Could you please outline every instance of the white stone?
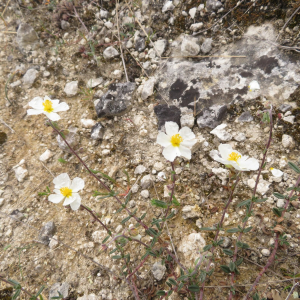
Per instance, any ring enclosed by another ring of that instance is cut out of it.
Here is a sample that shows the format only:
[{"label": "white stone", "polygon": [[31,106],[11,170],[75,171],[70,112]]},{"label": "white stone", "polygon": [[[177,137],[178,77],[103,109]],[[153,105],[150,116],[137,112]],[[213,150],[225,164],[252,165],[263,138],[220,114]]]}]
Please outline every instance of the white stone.
[{"label": "white stone", "polygon": [[203,250],[203,247],[205,247],[206,243],[204,238],[203,238],[201,233],[192,233],[188,235],[183,235],[181,241],[178,248],[178,252],[181,252],[184,258],[184,264],[192,266],[193,263],[194,265],[195,260],[200,257],[199,251]]},{"label": "white stone", "polygon": [[146,167],[142,165],[139,165],[135,168],[134,173],[135,174],[139,174],[137,175],[142,174],[148,169]]},{"label": "white stone", "polygon": [[162,182],[163,181],[167,180],[166,179],[166,175],[165,172],[159,172],[157,175],[157,180]]},{"label": "white stone", "polygon": [[59,245],[58,238],[55,234],[52,239],[51,237],[50,240],[49,245],[50,249],[54,249]]},{"label": "white stone", "polygon": [[163,13],[167,11],[170,11],[174,10],[175,6],[173,5],[172,1],[167,1],[163,7],[162,10]]},{"label": "white stone", "polygon": [[190,26],[190,30],[194,31],[192,32],[197,32],[198,31],[203,27],[203,23],[201,22],[197,23],[195,23]]},{"label": "white stone", "polygon": [[64,91],[68,97],[71,97],[76,95],[78,91],[78,81],[73,81],[68,83],[67,83],[64,89]]},{"label": "white stone", "polygon": [[262,255],[267,257],[270,256],[270,252],[271,253],[269,249],[262,249],[261,251]]},{"label": "white stone", "polygon": [[197,42],[193,39],[184,38],[181,45],[181,54],[184,56],[196,56],[200,51],[200,46],[196,43]]},{"label": "white stone", "polygon": [[166,269],[165,265],[163,265],[162,266],[161,261],[159,261],[155,263],[154,264],[151,269],[152,272],[155,279],[159,281],[163,278],[165,273]]},{"label": "white stone", "polygon": [[109,21],[107,22],[105,22],[104,25],[107,29],[112,29],[113,27],[113,23]]},{"label": "white stone", "polygon": [[165,165],[161,162],[155,162],[154,165],[154,169],[158,171],[162,171],[165,167]]},{"label": "white stone", "polygon": [[210,133],[216,136],[222,141],[230,141],[232,139],[232,135],[224,129],[228,126],[225,124],[221,124],[219,125],[213,129]]},{"label": "white stone", "polygon": [[139,189],[139,186],[136,184],[134,184],[131,189],[132,194],[133,193],[137,193]]},{"label": "white stone", "polygon": [[295,116],[291,115],[289,116],[287,116],[283,118],[283,120],[289,123],[294,124],[294,122]]},{"label": "white stone", "polygon": [[43,73],[43,77],[45,77],[45,78],[50,76],[52,74],[48,71],[44,71]]},{"label": "white stone", "polygon": [[183,219],[198,218],[202,215],[200,207],[197,205],[191,206],[193,205],[187,205],[182,208],[182,215]]},{"label": "white stone", "polygon": [[284,134],[283,136],[282,134],[282,144],[284,148],[293,149],[295,147],[295,143],[293,137],[292,137],[288,135]]},{"label": "white stone", "polygon": [[283,199],[277,199],[277,203],[276,204],[278,208],[283,208],[285,204],[285,200]]},{"label": "white stone", "polygon": [[140,194],[141,194],[142,197],[146,199],[149,198],[150,194],[148,190],[142,190]]},{"label": "white stone", "polygon": [[[259,194],[264,195],[269,190],[269,186],[272,184],[266,181],[261,178],[260,178],[259,182],[257,186],[257,191]],[[255,187],[255,179],[252,178],[247,181],[248,186],[252,189]]]},{"label": "white stone", "polygon": [[241,132],[239,133],[233,137],[234,139],[235,140],[239,142],[241,142],[247,139],[246,138],[246,137],[244,133]]},{"label": "white stone", "polygon": [[129,49],[133,47],[133,44],[131,40],[129,40],[126,44],[126,48]]},{"label": "white stone", "polygon": [[206,38],[201,46],[201,49],[202,53],[206,54],[210,52],[212,48],[212,39],[210,38]]},{"label": "white stone", "polygon": [[35,81],[37,77],[38,71],[34,69],[29,69],[25,74],[22,79],[22,80],[24,84],[25,85],[29,87],[31,87]]},{"label": "white stone", "polygon": [[83,127],[86,128],[92,128],[96,123],[96,121],[91,119],[82,119],[80,120]]},{"label": "white stone", "polygon": [[167,40],[163,39],[161,39],[154,42],[154,48],[158,56],[161,56],[164,52],[166,48],[167,44]]},{"label": "white stone", "polygon": [[142,188],[145,189],[146,189],[152,185],[153,181],[153,176],[149,174],[150,175],[146,175],[142,178],[140,183]]},{"label": "white stone", "polygon": [[110,154],[110,150],[108,149],[104,149],[103,151],[102,149],[102,154],[105,155],[109,155]]},{"label": "white stone", "polygon": [[149,79],[144,83],[141,94],[141,98],[142,100],[146,100],[147,98],[153,94],[154,86],[155,82],[155,78],[151,78]]},{"label": "white stone", "polygon": [[227,184],[227,180],[229,177],[229,170],[221,168],[212,168],[212,172],[220,179],[222,180],[222,185],[226,185]]},{"label": "white stone", "polygon": [[194,114],[186,114],[182,115],[180,120],[181,126],[182,127],[186,127],[184,126],[191,128],[194,126],[195,119],[193,115]]},{"label": "white stone", "polygon": [[103,53],[104,60],[105,59],[109,59],[119,56],[119,52],[112,46],[109,46],[111,47],[106,48]]},{"label": "white stone", "polygon": [[202,11],[204,8],[205,7],[204,4],[200,4],[197,9],[199,10],[197,11]]},{"label": "white stone", "polygon": [[118,80],[122,78],[123,72],[122,70],[116,69],[118,70],[114,70],[111,74],[111,78],[115,79],[119,79]]},{"label": "white stone", "polygon": [[95,78],[89,79],[86,86],[88,87],[86,88],[93,88],[99,85],[103,82],[103,78],[101,77],[97,78]]},{"label": "white stone", "polygon": [[44,152],[44,153],[40,155],[39,160],[43,162],[45,162],[49,160],[54,154],[48,149]]},{"label": "white stone", "polygon": [[189,15],[190,15],[192,19],[194,19],[197,11],[197,8],[195,7],[191,8],[189,11]]},{"label": "white stone", "polygon": [[26,178],[28,174],[28,170],[20,166],[14,169],[15,173],[15,175],[17,179],[19,182],[23,182],[25,178]]},{"label": "white stone", "polygon": [[100,12],[100,18],[103,19],[107,19],[108,17],[108,11],[104,10],[101,9]]}]

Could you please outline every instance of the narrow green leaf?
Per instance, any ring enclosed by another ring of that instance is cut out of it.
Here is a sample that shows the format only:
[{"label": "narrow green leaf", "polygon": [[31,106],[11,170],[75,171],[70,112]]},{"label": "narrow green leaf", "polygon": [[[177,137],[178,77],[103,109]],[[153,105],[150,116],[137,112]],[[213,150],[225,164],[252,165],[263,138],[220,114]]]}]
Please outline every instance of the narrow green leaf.
[{"label": "narrow green leaf", "polygon": [[283,195],[277,192],[274,192],[273,195],[277,198],[281,199],[285,199],[286,197]]},{"label": "narrow green leaf", "polygon": [[159,296],[165,296],[166,292],[164,290],[160,290],[156,292],[156,295]]},{"label": "narrow green leaf", "polygon": [[103,245],[110,237],[108,234],[107,238],[106,236],[102,242]]},{"label": "narrow green leaf", "polygon": [[226,232],[231,233],[232,233],[240,232],[240,229],[238,228],[233,228],[226,230]]},{"label": "narrow green leaf", "polygon": [[235,267],[235,263],[231,261],[229,264],[229,268],[232,273],[234,271],[236,266]]},{"label": "narrow green leaf", "polygon": [[173,198],[172,203],[176,206],[180,206],[180,204],[174,195],[173,194]]},{"label": "narrow green leaf", "polygon": [[122,226],[123,225],[132,218],[130,217],[132,216],[129,216],[125,218],[121,221]]},{"label": "narrow green leaf", "polygon": [[227,249],[223,249],[224,254],[228,255],[229,256],[233,256],[233,254],[234,254],[232,250]]},{"label": "narrow green leaf", "polygon": [[111,257],[113,259],[121,259],[123,257],[120,255],[116,255]]},{"label": "narrow green leaf", "polygon": [[167,217],[166,219],[170,219],[174,217],[175,215],[174,211],[171,211],[171,212]]},{"label": "narrow green leaf", "polygon": [[45,288],[46,287],[42,285],[40,289],[38,291],[36,295],[36,297],[40,295]]},{"label": "narrow green leaf", "polygon": [[172,279],[174,278],[169,278],[170,285],[171,284],[177,286],[178,285],[176,281],[177,280]]},{"label": "narrow green leaf", "polygon": [[274,207],[272,210],[275,215],[279,217],[281,217],[282,213],[278,208]]},{"label": "narrow green leaf", "polygon": [[118,250],[119,249],[115,248],[108,253],[111,254],[112,254]]},{"label": "narrow green leaf", "polygon": [[236,260],[236,266],[238,266],[242,264],[243,260],[243,258],[238,258],[240,259]]},{"label": "narrow green leaf", "polygon": [[237,207],[239,207],[247,205],[251,203],[251,199],[249,199],[244,201],[243,201],[238,204],[237,203]]},{"label": "narrow green leaf", "polygon": [[64,160],[66,159],[60,158],[57,160],[61,163],[68,163],[68,161]]},{"label": "narrow green leaf", "polygon": [[154,199],[152,199],[151,202],[152,205],[158,207],[163,208],[165,208],[163,209],[168,208],[168,204],[160,200]]},{"label": "narrow green leaf", "polygon": [[201,229],[199,230],[208,231],[216,231],[217,229],[218,228],[210,227],[203,227],[198,229]]},{"label": "narrow green leaf", "polygon": [[288,162],[289,167],[295,171],[296,173],[300,174],[300,170],[298,166],[297,166],[293,163],[292,162]]},{"label": "narrow green leaf", "polygon": [[22,289],[17,289],[12,297],[12,300],[13,300],[17,299],[20,294],[21,290]]},{"label": "narrow green leaf", "polygon": [[252,201],[255,203],[261,203],[265,202],[268,198],[263,198],[261,199],[256,199]]},{"label": "narrow green leaf", "polygon": [[245,228],[243,232],[246,233],[250,231],[252,230],[250,229],[254,228],[250,226],[250,227]]},{"label": "narrow green leaf", "polygon": [[249,245],[245,243],[238,241],[237,243],[237,247],[244,249],[248,249],[249,247]]},{"label": "narrow green leaf", "polygon": [[183,275],[179,277],[176,279],[179,281],[184,281],[188,279],[190,277],[187,275]]},{"label": "narrow green leaf", "polygon": [[221,267],[222,271],[223,271],[228,274],[231,273],[231,272],[228,266],[224,265],[219,266]]},{"label": "narrow green leaf", "polygon": [[200,287],[197,285],[190,285],[189,287],[188,285],[188,290],[192,292],[196,293],[200,291]]},{"label": "narrow green leaf", "polygon": [[178,287],[178,291],[179,291],[183,288],[184,284],[185,283],[180,283]]},{"label": "narrow green leaf", "polygon": [[213,245],[211,244],[206,245],[203,249],[203,251],[207,251],[211,249]]},{"label": "narrow green leaf", "polygon": [[144,213],[140,218],[140,220],[143,220],[145,217],[147,213]]}]

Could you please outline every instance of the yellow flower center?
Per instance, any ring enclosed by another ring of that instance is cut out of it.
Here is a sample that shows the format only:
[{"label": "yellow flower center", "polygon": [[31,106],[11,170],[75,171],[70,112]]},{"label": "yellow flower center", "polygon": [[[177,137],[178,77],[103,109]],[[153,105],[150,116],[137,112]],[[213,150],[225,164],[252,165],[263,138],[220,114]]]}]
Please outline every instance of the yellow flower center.
[{"label": "yellow flower center", "polygon": [[240,160],[241,156],[242,155],[237,154],[239,153],[233,152],[229,154],[228,159],[229,161],[233,161],[237,162],[239,158]]},{"label": "yellow flower center", "polygon": [[52,106],[52,102],[51,101],[47,99],[48,100],[46,100],[43,102],[44,110],[45,111],[49,113],[50,113],[54,110]]},{"label": "yellow flower center", "polygon": [[171,137],[171,143],[173,146],[174,147],[179,147],[180,143],[184,140],[183,139],[180,135],[179,133],[174,135]]},{"label": "yellow flower center", "polygon": [[72,196],[72,191],[71,189],[67,187],[64,187],[60,189],[61,194],[65,197],[70,198],[68,197]]}]

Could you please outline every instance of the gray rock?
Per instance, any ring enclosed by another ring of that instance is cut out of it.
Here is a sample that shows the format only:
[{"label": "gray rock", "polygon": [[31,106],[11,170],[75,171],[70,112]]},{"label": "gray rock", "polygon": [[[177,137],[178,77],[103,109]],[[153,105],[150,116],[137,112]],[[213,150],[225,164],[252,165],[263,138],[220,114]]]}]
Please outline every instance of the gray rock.
[{"label": "gray rock", "polygon": [[101,8],[100,13],[100,18],[103,19],[107,19],[109,14],[109,12],[105,10],[102,10]]},{"label": "gray rock", "polygon": [[206,8],[208,12],[216,11],[217,10],[222,7],[222,3],[220,1],[216,0],[207,0],[206,3]]},{"label": "gray rock", "polygon": [[295,147],[295,143],[293,137],[292,137],[288,135],[284,134],[283,136],[282,134],[282,143],[283,147],[289,149],[293,149]]},{"label": "gray rock", "polygon": [[[77,128],[73,127],[70,127],[69,129],[64,132],[64,136],[68,144],[74,149],[76,149],[80,141],[80,138],[78,134],[77,133]],[[72,152],[64,141],[60,135],[57,135],[57,140],[59,148],[66,152],[71,153],[73,153]]]},{"label": "gray rock", "polygon": [[37,77],[38,71],[34,69],[29,69],[25,74],[22,79],[23,83],[28,87],[31,87],[35,81]]},{"label": "gray rock", "polygon": [[134,173],[135,174],[141,174],[145,172],[146,171],[146,167],[142,165],[138,165],[135,170]]},{"label": "gray rock", "polygon": [[158,128],[159,130],[164,126],[165,122],[170,121],[176,122],[180,127],[180,118],[181,112],[179,108],[175,106],[169,106],[165,104],[161,104],[163,105],[158,105],[154,107],[154,111],[158,119]]},{"label": "gray rock", "polygon": [[143,37],[140,37],[136,39],[135,42],[135,50],[139,52],[142,52],[145,48],[146,47],[145,40]]},{"label": "gray rock", "polygon": [[227,106],[225,105],[214,105],[202,111],[197,119],[197,123],[199,128],[203,128],[207,127],[210,128],[214,128],[220,124],[226,118],[227,114]]},{"label": "gray rock", "polygon": [[15,210],[13,210],[10,215],[12,217],[12,221],[14,222],[21,221],[25,218],[25,215],[17,209]]},{"label": "gray rock", "polygon": [[50,221],[51,222],[47,222],[42,228],[40,232],[38,237],[38,241],[39,241],[45,245],[49,245],[50,241],[50,240],[54,235],[56,230],[56,226],[55,226],[54,222]]},{"label": "gray rock", "polygon": [[21,23],[17,31],[17,36],[16,40],[18,44],[18,45],[21,49],[28,48],[34,49],[38,47],[39,41],[38,36],[34,29],[30,25],[25,23]]},{"label": "gray rock", "polygon": [[209,53],[211,51],[212,47],[212,39],[210,38],[206,38],[201,46],[201,52],[205,54]]},{"label": "gray rock", "polygon": [[105,60],[106,58],[106,60],[114,58],[119,56],[119,52],[112,46],[109,46],[111,47],[107,47],[103,52],[103,56]]},{"label": "gray rock", "polygon": [[155,263],[154,263],[151,269],[152,272],[155,279],[159,281],[163,278],[165,273],[166,269],[165,265],[162,265],[160,261]]},{"label": "gray rock", "polygon": [[159,40],[158,39],[155,43],[154,41],[154,47],[156,52],[158,56],[160,56],[165,52],[167,44],[167,40],[163,39]]},{"label": "gray rock", "polygon": [[71,97],[76,95],[78,91],[78,81],[74,81],[67,83],[65,86],[64,91],[68,97]]},{"label": "gray rock", "polygon": [[292,106],[288,104],[284,104],[286,103],[283,104],[279,106],[279,110],[284,113],[292,109]]},{"label": "gray rock", "polygon": [[174,10],[175,6],[173,5],[172,1],[167,1],[164,5],[162,9],[162,12],[165,13],[165,12]]},{"label": "gray rock", "polygon": [[58,297],[59,296],[58,292],[60,292],[63,296],[64,298],[68,297],[69,293],[69,283],[66,282],[62,283],[56,282],[58,283],[53,284],[50,288],[49,295],[49,300],[50,300],[54,297]]},{"label": "gray rock", "polygon": [[91,138],[95,140],[99,140],[103,139],[105,129],[101,123],[99,122],[97,123],[92,127],[91,134]]},{"label": "gray rock", "polygon": [[70,23],[64,20],[61,20],[61,28],[64,30],[66,30],[70,28]]},{"label": "gray rock", "polygon": [[101,117],[114,116],[125,112],[127,108],[131,106],[132,95],[135,89],[136,84],[132,82],[125,83],[115,83],[110,85],[107,92],[101,97],[95,108],[99,118]]},{"label": "gray rock", "polygon": [[142,189],[146,189],[150,187],[152,185],[153,181],[153,176],[149,174],[147,175],[145,175],[141,180],[140,184],[142,188]]},{"label": "gray rock", "polygon": [[232,240],[228,237],[223,237],[220,239],[223,239],[223,243],[221,245],[222,248],[229,248],[232,244]]},{"label": "gray rock", "polygon": [[200,51],[200,46],[197,44],[195,39],[188,38],[184,38],[181,45],[181,54],[184,56],[196,56]]},{"label": "gray rock", "polygon": [[198,205],[193,206],[189,205],[187,205],[182,208],[182,217],[185,219],[189,219],[198,218],[202,216],[201,211]]},{"label": "gray rock", "polygon": [[141,98],[142,100],[146,100],[147,98],[153,94],[155,81],[156,81],[155,78],[151,78],[149,79],[144,83],[141,94]]},{"label": "gray rock", "polygon": [[246,111],[242,113],[238,119],[239,122],[249,122],[253,121],[253,117],[249,111]]}]

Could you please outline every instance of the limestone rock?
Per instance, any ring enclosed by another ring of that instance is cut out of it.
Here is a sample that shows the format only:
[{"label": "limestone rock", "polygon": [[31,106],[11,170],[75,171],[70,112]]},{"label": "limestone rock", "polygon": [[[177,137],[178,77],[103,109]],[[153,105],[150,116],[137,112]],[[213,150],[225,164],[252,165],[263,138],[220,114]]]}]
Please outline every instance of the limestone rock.
[{"label": "limestone rock", "polygon": [[226,117],[227,113],[227,106],[225,105],[214,105],[202,111],[199,115],[197,119],[197,123],[199,128],[206,128],[204,127],[214,128],[220,124]]},{"label": "limestone rock", "polygon": [[207,54],[211,51],[212,47],[212,39],[210,38],[206,38],[201,46],[201,52],[205,54]]},{"label": "limestone rock", "polygon": [[179,126],[180,124],[180,117],[181,113],[179,108],[175,106],[172,105],[168,107],[169,106],[165,104],[161,104],[154,107],[154,111],[158,119],[158,128],[159,130],[164,126],[165,122],[170,121],[176,122]]},{"label": "limestone rock", "polygon": [[68,97],[71,97],[76,95],[78,91],[78,81],[74,81],[67,83],[65,86],[64,91]]},{"label": "limestone rock", "polygon": [[184,38],[181,45],[181,54],[184,56],[196,56],[200,51],[200,47],[196,42],[194,39],[189,38]]},{"label": "limestone rock", "polygon": [[165,52],[167,44],[167,40],[163,39],[161,39],[159,40],[154,42],[154,47],[156,52],[158,56],[163,56],[161,55]]},{"label": "limestone rock", "polygon": [[149,79],[144,83],[141,93],[141,98],[142,100],[146,100],[148,97],[152,95],[154,90],[155,78],[151,78]]},{"label": "limestone rock", "polygon": [[132,82],[128,82],[126,83],[114,83],[109,86],[108,90],[100,99],[95,108],[99,118],[102,117],[113,116],[118,115],[125,112],[127,108],[131,106],[132,95],[135,89],[136,84]]}]

